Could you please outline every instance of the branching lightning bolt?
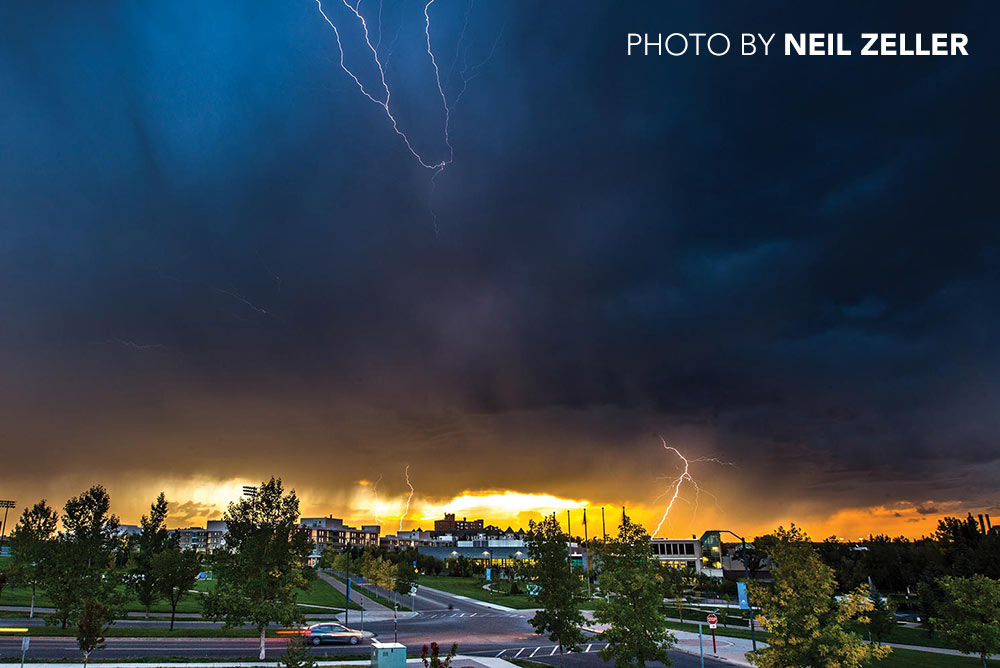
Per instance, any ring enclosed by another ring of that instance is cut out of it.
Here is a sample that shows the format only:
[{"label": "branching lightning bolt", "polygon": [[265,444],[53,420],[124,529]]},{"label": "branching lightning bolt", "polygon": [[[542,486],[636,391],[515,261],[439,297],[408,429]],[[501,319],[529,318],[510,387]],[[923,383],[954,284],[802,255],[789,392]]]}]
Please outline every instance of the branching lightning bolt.
[{"label": "branching lightning bolt", "polygon": [[394,113],[391,105],[392,91],[387,78],[388,63],[399,35],[399,24],[395,36],[384,54],[380,53],[383,40],[383,0],[379,1],[377,38],[373,43],[367,20],[360,10],[361,0],[357,0],[353,5],[347,0],[339,0],[360,24],[365,42],[378,70],[380,87],[376,86],[374,92],[369,90],[355,71],[348,67],[341,32],[336,23],[324,9],[322,0],[315,0],[320,14],[333,31],[340,57],[340,67],[354,82],[363,95],[381,108],[391,124],[394,131],[403,141],[407,149],[416,160],[420,166],[432,172],[428,201],[429,210],[433,219],[435,234],[438,230],[438,217],[433,205],[437,184],[437,177],[454,161],[455,153],[451,138],[451,113],[466,91],[469,82],[477,76],[482,68],[493,56],[503,35],[502,27],[487,56],[480,62],[470,67],[468,63],[468,47],[463,53],[460,75],[461,87],[453,101],[449,102],[447,93],[467,31],[474,0],[470,0],[465,12],[464,23],[455,48],[455,55],[446,77],[442,79],[441,68],[432,44],[431,29],[431,7],[437,0],[427,0],[423,6],[424,24],[423,28],[426,51],[434,72],[434,79],[444,112],[443,131],[443,142],[447,150],[446,157],[436,161],[425,157],[416,149]]},{"label": "branching lightning bolt", "polygon": [[409,465],[407,464],[404,470],[404,474],[406,482],[410,490],[409,496],[407,498],[404,511],[399,520],[399,531],[403,530],[403,522],[409,511],[411,501],[414,494],[415,490],[411,483],[408,475]]},{"label": "branching lightning bolt", "polygon": [[675,503],[679,498],[681,487],[686,482],[693,486],[695,492],[694,511],[697,512],[698,499],[703,489],[690,473],[690,464],[697,462],[712,462],[724,465],[733,465],[718,459],[702,457],[695,459],[688,459],[676,448],[667,444],[665,440],[661,435],[660,439],[664,448],[676,454],[683,462],[683,471],[678,477],[674,479],[666,491],[657,498],[661,498],[667,494],[671,494],[670,499],[656,528],[651,535],[655,537],[659,532],[669,515]]},{"label": "branching lightning bolt", "polygon": [[430,24],[429,7],[435,0],[430,0],[424,8],[425,24],[425,33],[427,37],[427,47],[435,70],[437,83],[445,108],[445,142],[449,150],[448,158],[435,162],[426,160],[413,146],[408,136],[400,128],[398,121],[390,108],[391,92],[385,76],[385,68],[381,60],[376,46],[372,43],[366,19],[359,11],[360,3],[354,7],[345,0],[341,0],[344,5],[361,23],[366,44],[371,52],[378,69],[384,97],[379,93],[377,97],[369,92],[356,74],[346,65],[344,48],[339,30],[334,22],[324,11],[321,0],[315,0],[319,11],[334,32],[340,57],[340,66],[356,84],[361,92],[370,100],[382,108],[397,135],[402,139],[409,151],[422,167],[437,172],[443,169],[453,161],[453,151],[450,141],[449,133],[450,111],[440,83],[440,77],[430,41]]}]

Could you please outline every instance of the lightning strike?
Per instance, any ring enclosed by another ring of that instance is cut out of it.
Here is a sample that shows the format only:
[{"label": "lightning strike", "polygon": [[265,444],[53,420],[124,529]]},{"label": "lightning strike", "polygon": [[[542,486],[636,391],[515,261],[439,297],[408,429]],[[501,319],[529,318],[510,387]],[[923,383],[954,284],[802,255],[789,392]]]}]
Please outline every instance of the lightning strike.
[{"label": "lightning strike", "polygon": [[401,129],[398,121],[390,107],[391,91],[386,79],[385,68],[375,44],[372,43],[366,19],[359,9],[360,3],[353,7],[345,0],[341,0],[344,5],[360,22],[367,47],[371,53],[379,73],[382,91],[375,94],[370,93],[356,74],[346,65],[344,48],[339,28],[323,8],[322,0],[316,0],[319,13],[333,30],[340,57],[340,65],[343,70],[355,83],[363,95],[383,109],[395,132],[403,141],[409,151],[423,168],[437,172],[442,170],[453,161],[453,151],[448,134],[449,116],[450,112],[440,84],[440,77],[430,42],[430,24],[429,7],[435,0],[430,0],[424,8],[425,24],[425,33],[427,37],[427,47],[435,69],[438,87],[445,105],[445,143],[449,150],[448,158],[435,162],[424,158],[413,146],[407,134]]},{"label": "lightning strike", "polygon": [[695,489],[694,512],[697,513],[698,499],[703,490],[697,481],[690,473],[690,464],[698,462],[712,462],[724,465],[732,465],[731,463],[722,461],[716,458],[701,457],[696,459],[688,459],[676,448],[667,444],[665,440],[661,435],[660,439],[664,448],[676,454],[683,461],[683,472],[669,485],[667,490],[657,498],[661,498],[667,494],[671,494],[670,499],[658,524],[651,535],[655,537],[659,532],[669,515],[675,503],[679,498],[682,485],[687,482]]},{"label": "lightning strike", "polygon": [[397,27],[396,35],[384,54],[380,51],[383,41],[383,10],[384,0],[380,0],[378,8],[377,39],[373,42],[367,19],[360,10],[361,0],[352,5],[346,0],[340,1],[361,27],[365,44],[378,71],[378,85],[367,87],[358,74],[347,65],[344,45],[340,28],[323,6],[323,0],[315,0],[320,14],[333,31],[340,58],[340,67],[354,82],[362,94],[381,108],[396,134],[401,138],[407,149],[420,166],[432,172],[428,198],[428,208],[433,220],[434,232],[438,234],[438,216],[433,205],[437,184],[437,177],[454,161],[455,153],[451,138],[451,120],[452,111],[466,91],[469,82],[477,76],[484,65],[491,59],[497,48],[503,34],[502,27],[489,53],[483,60],[472,67],[468,66],[468,47],[464,50],[460,74],[461,88],[453,101],[449,102],[447,91],[458,60],[458,54],[464,42],[474,1],[470,0],[465,12],[464,23],[455,48],[455,55],[446,77],[442,79],[441,68],[432,43],[431,8],[437,0],[426,0],[423,7],[425,48],[434,72],[434,79],[443,111],[443,141],[447,154],[439,160],[428,159],[415,148],[409,136],[403,129],[391,106],[392,89],[387,78],[388,63],[399,35],[400,23]]},{"label": "lightning strike", "polygon": [[262,315],[273,316],[271,312],[254,304],[241,294],[231,291],[215,287],[214,290],[219,293],[230,297],[242,303],[254,311]]},{"label": "lightning strike", "polygon": [[411,483],[408,475],[409,465],[407,464],[404,470],[404,475],[408,486],[410,490],[409,496],[407,498],[404,511],[399,520],[399,531],[403,530],[403,522],[409,511],[411,501],[414,494],[415,490]]},{"label": "lightning strike", "polygon": [[117,338],[113,338],[108,342],[112,342],[124,347],[139,351],[164,348],[164,344],[140,344],[130,340]]}]

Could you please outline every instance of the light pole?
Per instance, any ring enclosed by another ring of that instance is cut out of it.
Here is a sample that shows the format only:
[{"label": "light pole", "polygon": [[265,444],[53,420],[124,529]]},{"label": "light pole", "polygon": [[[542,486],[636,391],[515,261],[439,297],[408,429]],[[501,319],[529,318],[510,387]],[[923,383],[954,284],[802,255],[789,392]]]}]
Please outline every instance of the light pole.
[{"label": "light pole", "polygon": [[748,564],[747,547],[745,538],[729,530],[720,530],[720,533],[724,532],[733,535],[741,541],[742,545],[742,561],[744,566],[747,583],[747,599],[749,610],[752,645],[753,652],[757,650],[755,633],[755,629],[753,612],[749,597],[749,592],[750,576]]},{"label": "light pole", "polygon": [[9,508],[10,509],[15,507],[15,501],[11,500],[0,500],[0,507],[4,508],[4,517],[2,523],[0,526],[0,554],[2,554],[2,548]]},{"label": "light pole", "polygon": [[486,567],[485,571],[487,584],[489,590],[490,596],[490,600],[492,600],[493,593],[492,580],[492,571],[491,567],[492,565],[490,552],[485,550],[482,554],[486,560]]}]

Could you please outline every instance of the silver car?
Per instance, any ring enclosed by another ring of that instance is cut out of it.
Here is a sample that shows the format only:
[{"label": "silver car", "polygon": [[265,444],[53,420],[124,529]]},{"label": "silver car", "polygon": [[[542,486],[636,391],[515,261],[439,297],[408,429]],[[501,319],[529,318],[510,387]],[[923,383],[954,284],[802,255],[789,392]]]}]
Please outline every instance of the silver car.
[{"label": "silver car", "polygon": [[318,623],[307,627],[303,634],[307,641],[314,645],[319,645],[324,642],[343,642],[355,645],[359,643],[363,638],[363,632],[351,629],[336,623]]}]

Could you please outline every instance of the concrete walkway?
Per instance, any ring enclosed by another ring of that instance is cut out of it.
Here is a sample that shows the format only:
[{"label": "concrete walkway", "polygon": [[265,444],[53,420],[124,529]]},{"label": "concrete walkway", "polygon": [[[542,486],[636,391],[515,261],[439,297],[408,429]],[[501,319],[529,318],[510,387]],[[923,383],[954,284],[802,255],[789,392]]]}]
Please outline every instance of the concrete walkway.
[{"label": "concrete walkway", "polygon": [[[392,612],[391,608],[376,602],[363,594],[361,590],[356,587],[352,583],[351,592],[351,600],[361,605],[363,603],[366,613],[379,613]],[[317,570],[317,574],[319,578],[331,585],[346,596],[346,584],[334,577],[321,570]]]},{"label": "concrete walkway", "polygon": [[[706,623],[701,638],[697,632],[670,629],[670,633],[676,638],[677,642],[674,649],[690,654],[697,655],[704,654],[704,656],[741,666],[752,666],[745,658],[746,653],[752,651],[752,640],[746,639],[716,635],[715,650],[713,652],[712,634]],[[591,611],[583,611],[587,621],[583,630],[599,634],[609,626],[594,622]],[[757,645],[758,650],[767,647],[766,643],[758,640]]]}]

